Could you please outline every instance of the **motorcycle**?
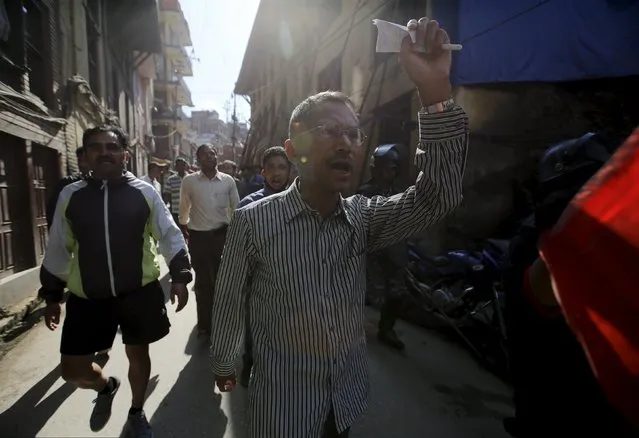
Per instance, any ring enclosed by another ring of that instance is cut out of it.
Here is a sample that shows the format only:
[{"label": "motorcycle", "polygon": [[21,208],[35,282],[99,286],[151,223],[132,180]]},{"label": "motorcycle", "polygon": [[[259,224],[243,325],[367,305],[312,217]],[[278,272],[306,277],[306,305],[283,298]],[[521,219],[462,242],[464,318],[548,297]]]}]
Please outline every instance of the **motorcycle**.
[{"label": "motorcycle", "polygon": [[503,280],[506,267],[508,241],[489,239],[482,243],[482,249],[478,251],[466,250],[449,251],[445,255],[433,257],[423,254],[415,243],[409,243],[409,263],[405,273],[415,302],[425,311],[436,316],[452,327],[475,355],[500,374],[505,374],[508,368],[508,356],[506,348],[507,336],[504,317],[504,303]]}]

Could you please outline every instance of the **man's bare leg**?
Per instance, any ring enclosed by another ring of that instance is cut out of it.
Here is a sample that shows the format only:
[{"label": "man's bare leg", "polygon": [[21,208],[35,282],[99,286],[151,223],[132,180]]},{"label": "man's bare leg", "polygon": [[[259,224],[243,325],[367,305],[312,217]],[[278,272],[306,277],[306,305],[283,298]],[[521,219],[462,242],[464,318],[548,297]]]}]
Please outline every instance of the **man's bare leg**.
[{"label": "man's bare leg", "polygon": [[129,371],[128,375],[132,393],[132,408],[141,410],[143,407],[150,376],[151,369],[151,365],[148,345],[126,345],[125,347],[127,356],[129,361]]},{"label": "man's bare leg", "polygon": [[96,432],[104,428],[111,415],[111,409],[113,400],[119,388],[119,380],[113,377],[106,377],[103,372],[102,368],[98,364],[93,362],[95,355],[76,356],[68,355],[62,355],[61,362],[61,373],[64,380],[75,385],[80,388],[95,390],[98,394],[93,411],[90,418],[90,427],[92,431]]},{"label": "man's bare leg", "polygon": [[61,360],[61,375],[64,380],[82,389],[92,389],[99,392],[107,386],[108,382],[108,378],[103,374],[103,370],[98,364],[93,362],[95,355],[78,356],[62,355]]}]

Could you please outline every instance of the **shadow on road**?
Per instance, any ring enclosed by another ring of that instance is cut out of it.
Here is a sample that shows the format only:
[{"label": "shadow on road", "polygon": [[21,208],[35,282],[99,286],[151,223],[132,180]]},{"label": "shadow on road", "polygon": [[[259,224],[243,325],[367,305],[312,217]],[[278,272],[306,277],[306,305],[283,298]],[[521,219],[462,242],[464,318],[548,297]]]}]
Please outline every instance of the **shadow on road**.
[{"label": "shadow on road", "polygon": [[[11,438],[34,438],[64,402],[77,388],[66,382],[43,400],[44,396],[60,377],[60,365],[58,365],[30,389],[8,409],[0,415],[0,431],[6,432],[11,431]],[[103,367],[110,359],[106,356],[96,356],[96,363]]]},{"label": "shadow on road", "polygon": [[221,395],[214,393],[214,380],[210,365],[208,350],[203,340],[198,340],[195,328],[185,348],[185,353],[191,355],[189,362],[184,367],[174,385],[162,401],[150,420],[152,426],[156,435],[164,437],[195,437],[222,438],[225,433],[228,421],[221,408]]}]

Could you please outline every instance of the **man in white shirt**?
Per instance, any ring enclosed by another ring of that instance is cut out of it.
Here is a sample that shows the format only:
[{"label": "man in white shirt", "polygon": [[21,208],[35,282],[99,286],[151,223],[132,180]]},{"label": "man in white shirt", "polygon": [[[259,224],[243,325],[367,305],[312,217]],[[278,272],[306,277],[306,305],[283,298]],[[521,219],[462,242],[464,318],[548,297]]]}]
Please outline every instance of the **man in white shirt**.
[{"label": "man in white shirt", "polygon": [[201,171],[183,177],[180,193],[180,207],[179,222],[188,244],[196,276],[194,289],[197,303],[198,335],[210,338],[211,330],[211,320],[215,283],[225,241],[227,228],[232,214],[239,202],[239,197],[234,178],[217,170],[217,155],[212,146],[204,144],[198,148],[196,155]]},{"label": "man in white shirt", "polygon": [[161,194],[161,185],[159,182],[163,169],[158,164],[153,162],[149,162],[147,169],[147,175],[142,176],[140,179],[148,183],[154,187],[157,192]]}]

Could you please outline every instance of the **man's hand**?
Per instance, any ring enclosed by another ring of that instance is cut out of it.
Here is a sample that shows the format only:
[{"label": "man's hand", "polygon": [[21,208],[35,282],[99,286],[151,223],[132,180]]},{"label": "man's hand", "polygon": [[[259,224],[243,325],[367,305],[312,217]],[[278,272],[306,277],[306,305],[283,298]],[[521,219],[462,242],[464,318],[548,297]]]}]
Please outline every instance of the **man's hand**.
[{"label": "man's hand", "polygon": [[[416,29],[416,43],[412,44],[410,36],[403,39],[400,55],[400,62],[411,80],[417,87],[423,107],[426,107],[450,99],[452,92],[450,77],[451,63],[452,59],[450,50],[442,50],[442,44],[450,42],[448,34],[440,28],[437,21],[431,21],[424,16],[418,21],[410,20],[407,26],[411,31]],[[419,52],[418,49],[425,49],[425,53]]]},{"label": "man's hand", "polygon": [[178,304],[175,312],[180,312],[184,308],[188,302],[188,291],[186,285],[182,283],[172,283],[171,288],[171,303],[174,304],[177,295]]},{"label": "man's hand", "polygon": [[60,322],[61,310],[61,303],[48,303],[46,307],[44,312],[45,320],[45,325],[49,330],[54,331],[58,326]]},{"label": "man's hand", "polygon": [[228,392],[232,391],[235,387],[237,383],[236,382],[236,377],[234,373],[233,375],[229,376],[215,376],[215,381],[218,388],[221,392]]},{"label": "man's hand", "polygon": [[182,225],[180,224],[179,226],[185,240],[188,245],[189,235],[188,229],[186,225]]}]

